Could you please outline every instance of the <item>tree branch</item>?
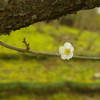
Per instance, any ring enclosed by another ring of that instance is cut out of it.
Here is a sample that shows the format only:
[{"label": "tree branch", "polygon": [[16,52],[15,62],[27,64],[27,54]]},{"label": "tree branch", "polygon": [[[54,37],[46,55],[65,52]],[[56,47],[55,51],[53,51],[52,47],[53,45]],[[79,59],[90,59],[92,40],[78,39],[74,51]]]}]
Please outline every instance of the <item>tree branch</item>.
[{"label": "tree branch", "polygon": [[[2,42],[3,41],[0,41],[0,45],[7,48],[17,51],[21,52],[26,53],[34,54],[38,56],[40,55],[47,56],[51,56],[60,57],[60,54],[58,53],[52,53],[38,52],[29,50],[28,48],[28,51],[26,47],[26,49],[23,49],[11,46]],[[78,59],[91,60],[100,60],[100,57],[87,57],[79,56],[75,56],[72,58]]]},{"label": "tree branch", "polygon": [[42,21],[46,21],[54,19],[57,19],[62,16],[68,14],[75,13],[80,10],[84,10],[91,9],[96,7],[100,7],[100,0],[0,0],[0,35],[5,34],[9,34],[11,30],[16,30],[30,25],[34,23]]}]

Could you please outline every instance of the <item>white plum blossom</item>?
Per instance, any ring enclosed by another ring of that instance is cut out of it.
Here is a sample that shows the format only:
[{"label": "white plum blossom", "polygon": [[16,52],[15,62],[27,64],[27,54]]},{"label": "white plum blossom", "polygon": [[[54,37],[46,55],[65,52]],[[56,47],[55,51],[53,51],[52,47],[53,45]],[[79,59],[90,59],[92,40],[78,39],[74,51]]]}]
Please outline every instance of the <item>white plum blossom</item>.
[{"label": "white plum blossom", "polygon": [[96,78],[100,78],[100,73],[95,73],[94,76]]},{"label": "white plum blossom", "polygon": [[74,48],[73,47],[71,44],[72,43],[67,42],[63,44],[65,45],[60,47],[59,48],[59,52],[61,56],[61,59],[66,60],[67,59],[68,60],[73,57]]}]

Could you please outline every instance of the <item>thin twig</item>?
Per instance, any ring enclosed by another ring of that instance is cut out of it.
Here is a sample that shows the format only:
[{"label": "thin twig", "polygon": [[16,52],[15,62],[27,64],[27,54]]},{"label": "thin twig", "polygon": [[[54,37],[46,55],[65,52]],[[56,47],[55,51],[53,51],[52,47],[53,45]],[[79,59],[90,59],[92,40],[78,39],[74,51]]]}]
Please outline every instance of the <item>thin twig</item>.
[{"label": "thin twig", "polygon": [[30,50],[29,43],[27,43],[25,37],[22,42],[23,43],[25,44],[26,48],[26,50],[29,50],[29,48]]},{"label": "thin twig", "polygon": [[[50,56],[54,56],[59,57],[61,55],[58,53],[53,53],[39,52],[33,51],[25,49],[23,49],[11,46],[2,42],[3,41],[0,41],[0,45],[7,48],[21,52],[31,53],[32,54],[39,55]],[[79,59],[83,59],[86,60],[84,59],[89,60],[100,60],[100,57],[89,57],[79,56],[75,56],[72,58]]]}]

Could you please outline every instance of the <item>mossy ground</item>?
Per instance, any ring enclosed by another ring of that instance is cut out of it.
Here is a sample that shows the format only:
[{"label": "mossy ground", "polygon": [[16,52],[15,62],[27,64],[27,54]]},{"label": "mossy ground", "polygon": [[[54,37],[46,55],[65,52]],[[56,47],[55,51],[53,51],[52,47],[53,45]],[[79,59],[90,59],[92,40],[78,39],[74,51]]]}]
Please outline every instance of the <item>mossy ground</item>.
[{"label": "mossy ground", "polygon": [[[0,83],[15,82],[52,82],[65,81],[69,81],[85,83],[95,83],[100,82],[99,78],[98,80],[93,78],[95,73],[100,73],[100,65],[99,61],[83,60],[78,60],[72,59],[68,61],[63,61],[59,58],[55,57],[42,57],[38,58],[38,56],[29,54],[25,54],[12,50],[8,49],[4,47],[0,46]],[[75,49],[75,55],[95,56],[99,56],[100,50],[100,45],[99,47],[100,40],[99,33],[94,33],[86,30],[79,34],[79,30],[70,27],[60,26],[56,28],[52,26],[43,24],[38,30],[38,24],[34,24],[36,25],[31,25],[30,27],[26,28],[13,32],[12,32],[10,36],[0,36],[0,40],[10,45],[22,48],[25,48],[25,46],[22,42],[22,41],[24,37],[29,44],[30,42],[30,49],[34,51],[45,52],[54,52],[54,53],[58,52],[58,50],[59,46],[63,45],[67,41],[72,43]],[[100,99],[97,94],[95,94],[91,97],[90,95],[83,95],[75,93],[74,92],[74,96],[70,93],[60,93],[52,95],[42,96],[37,96],[33,94],[32,95],[26,94],[28,95],[22,95],[18,94],[11,96],[13,95],[7,96],[9,97],[4,98],[6,95],[6,93],[1,93],[0,95],[2,96],[2,94],[4,99],[0,99],[1,100],[14,100],[12,99],[19,100],[69,100],[92,100],[94,97],[94,100],[98,100]]]}]

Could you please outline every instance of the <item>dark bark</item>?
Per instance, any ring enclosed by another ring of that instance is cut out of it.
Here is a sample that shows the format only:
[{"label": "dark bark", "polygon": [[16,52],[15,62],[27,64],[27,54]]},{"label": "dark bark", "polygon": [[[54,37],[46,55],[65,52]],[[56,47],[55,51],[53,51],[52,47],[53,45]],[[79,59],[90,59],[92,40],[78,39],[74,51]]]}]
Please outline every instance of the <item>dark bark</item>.
[{"label": "dark bark", "polygon": [[25,27],[37,22],[41,21],[45,21],[45,20],[47,21],[53,19],[57,19],[63,15],[69,14],[71,13],[75,13],[80,10],[82,10],[91,9],[95,7],[99,7],[100,5],[100,0],[0,0],[0,35],[5,34],[9,34],[11,30],[15,30],[19,29],[23,27]]}]

